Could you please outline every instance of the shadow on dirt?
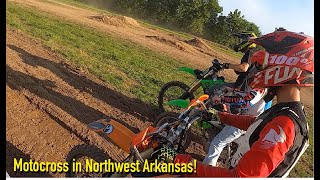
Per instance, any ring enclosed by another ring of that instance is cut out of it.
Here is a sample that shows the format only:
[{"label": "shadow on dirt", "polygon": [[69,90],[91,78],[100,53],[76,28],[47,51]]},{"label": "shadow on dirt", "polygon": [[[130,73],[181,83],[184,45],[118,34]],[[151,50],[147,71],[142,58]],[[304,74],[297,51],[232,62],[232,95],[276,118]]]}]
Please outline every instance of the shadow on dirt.
[{"label": "shadow on dirt", "polygon": [[[49,101],[77,119],[84,123],[89,123],[99,118],[103,118],[104,114],[99,111],[92,108],[74,99],[57,92],[51,89],[55,87],[55,82],[48,80],[42,80],[28,75],[22,72],[13,70],[10,66],[6,66],[7,78],[7,84],[13,89],[20,90],[24,89],[28,90],[32,93],[41,98]],[[38,102],[41,103],[43,102]]]},{"label": "shadow on dirt", "polygon": [[28,162],[31,160],[30,155],[25,154],[8,141],[6,141],[6,170],[10,176],[11,177],[52,177],[49,173],[31,172],[14,172],[14,157],[19,163],[20,158],[21,158],[23,162]]},{"label": "shadow on dirt", "polygon": [[[125,113],[127,113],[142,120],[147,121],[154,119],[156,115],[153,111],[154,107],[136,99],[130,98],[90,79],[73,68],[64,65],[32,54],[14,45],[6,45],[11,49],[19,53],[20,56],[24,63],[33,66],[46,68],[59,77],[64,81],[78,90],[89,94],[96,98],[101,100]],[[34,95],[36,105],[41,105],[50,111],[62,111],[64,112],[58,112],[59,116],[63,116],[67,113],[75,118],[82,123],[87,124],[102,118],[106,118],[106,115],[102,113],[102,112],[87,105],[82,102],[54,90],[57,85],[54,81],[40,79],[32,76],[26,73],[15,70],[8,66],[6,68],[6,75],[7,85],[14,89],[21,91],[26,90],[32,94],[27,97],[31,102]],[[112,117],[112,114],[108,114],[109,117],[118,121],[135,133],[139,132],[139,128],[131,126],[130,121],[127,121]],[[63,127],[76,135],[78,134],[61,119],[63,117],[51,117]],[[47,101],[60,108],[50,109],[47,102],[42,101],[42,99]],[[193,133],[190,139],[195,140],[201,138],[199,135]],[[79,136],[78,137],[85,142],[87,141]],[[37,101],[36,96],[41,99]],[[50,112],[46,112],[48,113],[50,116]]]},{"label": "shadow on dirt", "polygon": [[79,90],[90,94],[94,97],[103,101],[112,106],[121,110],[122,112],[127,113],[140,119],[144,121],[151,121],[157,115],[154,113],[154,109],[158,109],[156,107],[145,103],[137,99],[130,98],[103,85],[97,83],[89,79],[80,72],[74,68],[68,67],[69,65],[62,63],[58,63],[33,55],[26,51],[16,46],[12,45],[6,45],[11,49],[19,53],[24,62],[32,66],[40,66],[49,70],[58,76],[70,85]]},{"label": "shadow on dirt", "polygon": [[[7,79],[7,83],[10,88],[18,90],[26,89],[40,98],[45,99],[49,101],[63,110],[75,118],[83,123],[88,124],[98,119],[107,117],[101,112],[86,105],[81,102],[57,92],[52,89],[55,85],[54,81],[46,80],[42,80],[28,75],[22,72],[13,70],[10,66],[6,66]],[[55,117],[48,112],[47,112],[50,116],[52,118],[59,124],[63,127],[77,135],[77,133],[68,126],[61,120],[57,117]],[[139,129],[132,127],[128,124],[121,120],[117,120],[119,121],[131,130],[135,132],[139,132]],[[87,141],[79,136],[77,136],[81,139],[86,142]],[[118,119],[112,118],[116,120]]]}]

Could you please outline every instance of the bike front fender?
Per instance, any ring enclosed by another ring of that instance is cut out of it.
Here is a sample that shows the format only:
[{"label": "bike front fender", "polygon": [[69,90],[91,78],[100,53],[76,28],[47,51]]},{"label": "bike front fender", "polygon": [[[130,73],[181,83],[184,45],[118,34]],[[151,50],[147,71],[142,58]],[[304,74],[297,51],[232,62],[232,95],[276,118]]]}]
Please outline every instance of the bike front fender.
[{"label": "bike front fender", "polygon": [[190,102],[188,100],[180,99],[176,99],[174,100],[169,101],[165,104],[167,104],[171,106],[175,106],[183,108],[187,108]]},{"label": "bike front fender", "polygon": [[109,118],[105,118],[107,119],[101,119],[93,122],[88,125],[88,127],[94,131],[99,133],[109,138],[118,146],[125,151],[125,152],[130,153],[130,147],[132,140],[132,136],[133,138],[136,134],[123,125],[116,121]]},{"label": "bike front fender", "polygon": [[182,71],[190,74],[194,76],[196,76],[195,72],[194,74],[194,69],[186,67],[181,67],[176,70],[181,71]]}]

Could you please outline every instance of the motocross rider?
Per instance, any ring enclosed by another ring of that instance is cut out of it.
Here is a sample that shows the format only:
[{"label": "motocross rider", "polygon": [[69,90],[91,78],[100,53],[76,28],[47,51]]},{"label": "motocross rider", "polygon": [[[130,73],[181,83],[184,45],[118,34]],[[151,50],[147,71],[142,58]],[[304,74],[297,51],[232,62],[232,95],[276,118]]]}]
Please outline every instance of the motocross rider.
[{"label": "motocross rider", "polygon": [[[252,56],[253,50],[256,46],[256,44],[248,41],[257,37],[253,32],[243,32],[234,34],[233,35],[239,39],[239,44],[235,45],[234,48],[235,51],[244,53],[244,54],[240,61],[240,64],[235,64],[225,63],[221,64],[221,69],[233,69],[238,76],[235,83],[226,83],[219,85],[212,86],[209,92],[210,96],[213,96],[213,101],[217,103],[236,104],[240,101],[245,101],[249,102],[255,98],[253,102],[257,102],[263,97],[261,97],[264,92],[259,89],[254,89],[257,91],[254,91],[249,87],[247,77],[249,73],[256,71],[255,66],[251,63],[250,58]],[[224,89],[224,94],[222,98],[215,95],[216,89]],[[266,105],[266,110],[270,107],[272,102],[268,102]],[[249,95],[251,98],[244,98]],[[264,112],[262,111],[256,115]],[[256,103],[251,103],[252,105]]]},{"label": "motocross rider", "polygon": [[[233,156],[236,160],[235,166],[230,168],[216,167],[197,162],[196,173],[188,175],[204,177],[286,177],[297,162],[308,146],[308,126],[304,110],[300,100],[300,91],[302,87],[313,86],[314,62],[314,38],[304,34],[287,31],[276,31],[249,41],[262,46],[266,49],[258,51],[253,55],[261,58],[256,58],[252,61],[257,65],[259,72],[252,75],[250,79],[250,86],[253,88],[269,88],[274,92],[277,99],[277,104],[276,104],[256,118],[249,115],[237,115],[224,112],[217,112],[212,115],[222,122],[239,128],[247,131],[238,148],[240,152],[237,157]],[[164,151],[156,151],[155,156],[159,159],[167,162],[182,163],[188,163],[193,159],[189,154],[161,153],[169,148],[165,146],[160,149]]]},{"label": "motocross rider", "polygon": [[[241,64],[234,64],[226,63],[222,65],[224,69],[233,69],[238,76],[236,82],[227,84],[231,93],[228,97],[241,96],[245,96],[249,93],[250,95],[254,95],[248,102],[251,107],[244,109],[247,110],[241,113],[243,114],[257,116],[270,107],[272,102],[268,100],[263,99],[267,94],[266,89],[261,89],[253,91],[250,91],[250,87],[248,86],[246,77],[255,67],[251,64],[250,59],[252,55],[252,50],[257,45],[248,41],[249,38],[256,38],[255,34],[251,32],[243,32],[235,35],[236,37],[240,39],[240,43],[235,46],[234,49],[237,52],[241,51],[244,55],[241,60]],[[226,145],[232,142],[240,137],[245,131],[235,127],[227,125],[211,140],[211,143],[209,144],[208,153],[203,161],[204,164],[214,165],[215,167],[221,153]],[[215,101],[219,98],[215,95],[211,98]],[[228,104],[230,102],[222,102],[221,98],[217,101],[220,103],[224,103]],[[238,89],[238,90],[235,96],[233,89]],[[213,88],[222,88],[217,86]]]}]

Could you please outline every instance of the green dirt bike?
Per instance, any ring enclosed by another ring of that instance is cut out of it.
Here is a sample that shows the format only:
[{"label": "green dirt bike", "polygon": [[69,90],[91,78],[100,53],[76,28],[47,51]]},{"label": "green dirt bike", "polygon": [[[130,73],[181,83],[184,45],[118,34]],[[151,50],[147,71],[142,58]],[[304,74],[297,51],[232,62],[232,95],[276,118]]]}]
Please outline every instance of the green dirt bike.
[{"label": "green dirt bike", "polygon": [[184,103],[181,104],[181,101],[173,101],[177,99],[188,100],[190,101],[195,98],[194,96],[194,92],[201,87],[203,88],[203,94],[208,94],[209,89],[214,85],[221,85],[225,83],[225,78],[216,74],[224,68],[217,58],[212,61],[212,67],[209,68],[203,71],[186,67],[182,67],[177,69],[178,71],[182,71],[192,75],[197,79],[189,86],[182,82],[178,81],[172,81],[167,83],[163,85],[159,93],[158,99],[158,103],[160,112],[173,112],[178,111],[182,108],[185,108],[186,104]]}]

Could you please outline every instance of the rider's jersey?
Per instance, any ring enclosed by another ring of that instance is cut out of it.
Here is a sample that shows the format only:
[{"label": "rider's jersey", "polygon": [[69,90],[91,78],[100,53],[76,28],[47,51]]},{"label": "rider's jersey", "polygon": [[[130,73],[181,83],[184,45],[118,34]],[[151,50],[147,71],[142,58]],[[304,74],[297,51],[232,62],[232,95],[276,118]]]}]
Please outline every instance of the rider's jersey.
[{"label": "rider's jersey", "polygon": [[[260,114],[264,111],[264,107],[261,103],[259,104],[263,106],[261,107],[257,106],[259,105],[254,105],[256,104],[265,97],[267,93],[267,89],[252,89],[250,88],[247,92],[235,90],[235,89],[227,87],[226,86],[225,88],[220,90],[225,92],[220,95],[215,95],[211,97],[212,101],[216,104],[225,104],[229,106],[229,107],[233,109],[237,109],[238,112],[242,114],[247,114],[246,111],[253,108],[257,110],[255,114],[251,114],[251,115],[256,116]],[[238,113],[233,113],[236,114]]]},{"label": "rider's jersey", "polygon": [[234,71],[238,76],[235,82],[235,88],[239,88],[242,91],[247,91],[249,87],[246,78],[247,76],[250,72],[253,67],[253,65],[251,63],[250,58],[252,54],[252,50],[250,48],[244,55],[241,60],[240,64],[244,63],[248,63],[249,65],[249,67],[247,71],[245,72],[240,72]]},{"label": "rider's jersey", "polygon": [[[224,113],[219,113],[219,115],[221,122],[228,124],[247,131],[245,140],[240,144],[241,152],[239,159],[234,168],[230,169],[210,166],[197,162],[197,169],[196,174],[192,174],[193,176],[208,177],[286,177],[303,153],[308,145],[308,131],[306,119],[300,102],[291,102],[289,103],[280,103],[275,105],[266,111],[257,118],[251,116],[243,115],[242,116]],[[184,155],[176,155],[175,163],[187,162],[192,157]]]}]

